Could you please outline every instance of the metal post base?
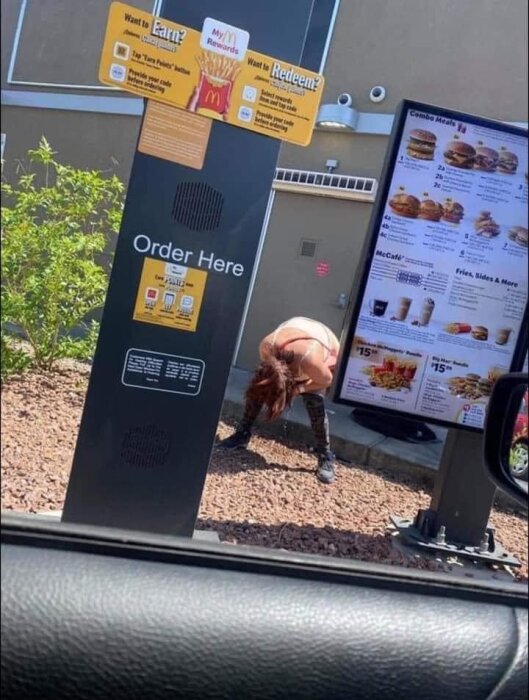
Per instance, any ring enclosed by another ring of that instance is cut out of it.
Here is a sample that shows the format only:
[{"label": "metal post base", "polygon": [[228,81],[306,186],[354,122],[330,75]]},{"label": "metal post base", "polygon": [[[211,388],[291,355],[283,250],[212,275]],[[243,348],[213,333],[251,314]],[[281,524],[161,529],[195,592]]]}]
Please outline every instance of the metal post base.
[{"label": "metal post base", "polygon": [[504,549],[496,540],[494,534],[494,527],[487,527],[483,544],[478,547],[472,547],[453,542],[447,541],[441,531],[434,537],[428,535],[429,525],[434,515],[433,511],[420,510],[414,521],[394,515],[390,515],[390,519],[402,539],[407,545],[431,552],[439,552],[455,556],[468,558],[485,563],[514,567],[520,567],[521,563],[518,559]]}]

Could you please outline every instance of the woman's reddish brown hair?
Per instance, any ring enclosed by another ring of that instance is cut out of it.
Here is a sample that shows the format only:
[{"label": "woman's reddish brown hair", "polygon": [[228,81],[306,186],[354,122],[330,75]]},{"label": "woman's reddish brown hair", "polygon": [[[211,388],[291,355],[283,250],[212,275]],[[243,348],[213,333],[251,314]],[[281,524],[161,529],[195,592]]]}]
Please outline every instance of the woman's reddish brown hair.
[{"label": "woman's reddish brown hair", "polygon": [[273,350],[269,359],[261,361],[254,374],[246,392],[246,397],[248,401],[261,403],[266,407],[265,416],[267,420],[274,420],[284,411],[290,407],[293,400],[298,393],[303,383],[295,379],[291,366],[295,353]]}]

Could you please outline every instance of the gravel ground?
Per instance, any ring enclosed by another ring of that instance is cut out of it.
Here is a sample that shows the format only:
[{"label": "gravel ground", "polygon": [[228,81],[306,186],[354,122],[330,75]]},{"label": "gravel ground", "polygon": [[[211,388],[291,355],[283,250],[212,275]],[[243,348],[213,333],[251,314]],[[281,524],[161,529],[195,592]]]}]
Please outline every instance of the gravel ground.
[{"label": "gravel ground", "polygon": [[[429,484],[408,476],[382,469],[362,468],[343,463],[338,464],[336,482],[330,486],[321,485],[314,476],[315,457],[300,446],[255,435],[248,451],[226,454],[215,450],[210,467],[199,515],[199,528],[216,530],[223,541],[262,546],[425,568],[437,568],[436,562],[407,559],[392,547],[387,529],[389,513],[411,517],[431,500]],[[31,513],[62,508],[88,377],[88,368],[76,363],[63,363],[59,371],[45,375],[33,372],[9,381],[2,389],[1,427],[2,431],[2,509]],[[501,545],[521,559],[523,566],[517,573],[518,580],[527,581],[528,518],[507,510],[494,509],[491,520]],[[232,428],[221,421],[217,435],[224,438]]]}]

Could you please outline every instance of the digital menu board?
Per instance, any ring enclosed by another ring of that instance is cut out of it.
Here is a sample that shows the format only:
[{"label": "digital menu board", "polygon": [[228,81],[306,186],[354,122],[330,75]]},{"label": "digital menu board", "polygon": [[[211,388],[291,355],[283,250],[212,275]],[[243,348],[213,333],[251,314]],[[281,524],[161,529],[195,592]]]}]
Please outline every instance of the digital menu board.
[{"label": "digital menu board", "polygon": [[364,267],[342,344],[333,399],[338,403],[375,408],[430,422],[477,431],[483,429],[487,404],[495,381],[504,372],[521,369],[527,345],[528,242],[528,131],[509,125],[416,102],[404,101],[396,117],[384,173],[371,222]]}]

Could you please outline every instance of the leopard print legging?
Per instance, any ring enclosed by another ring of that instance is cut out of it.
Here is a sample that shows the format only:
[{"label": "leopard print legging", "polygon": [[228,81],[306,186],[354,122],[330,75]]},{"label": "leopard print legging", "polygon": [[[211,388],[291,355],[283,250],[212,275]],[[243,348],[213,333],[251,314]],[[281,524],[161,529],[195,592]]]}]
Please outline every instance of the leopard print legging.
[{"label": "leopard print legging", "polygon": [[[325,407],[324,398],[319,394],[309,393],[300,394],[309,417],[315,443],[315,448],[318,453],[325,452],[330,450],[329,423]],[[243,417],[237,428],[242,432],[251,433],[253,427],[255,422],[258,417],[263,405],[261,402],[254,400],[247,400],[245,406]]]}]

